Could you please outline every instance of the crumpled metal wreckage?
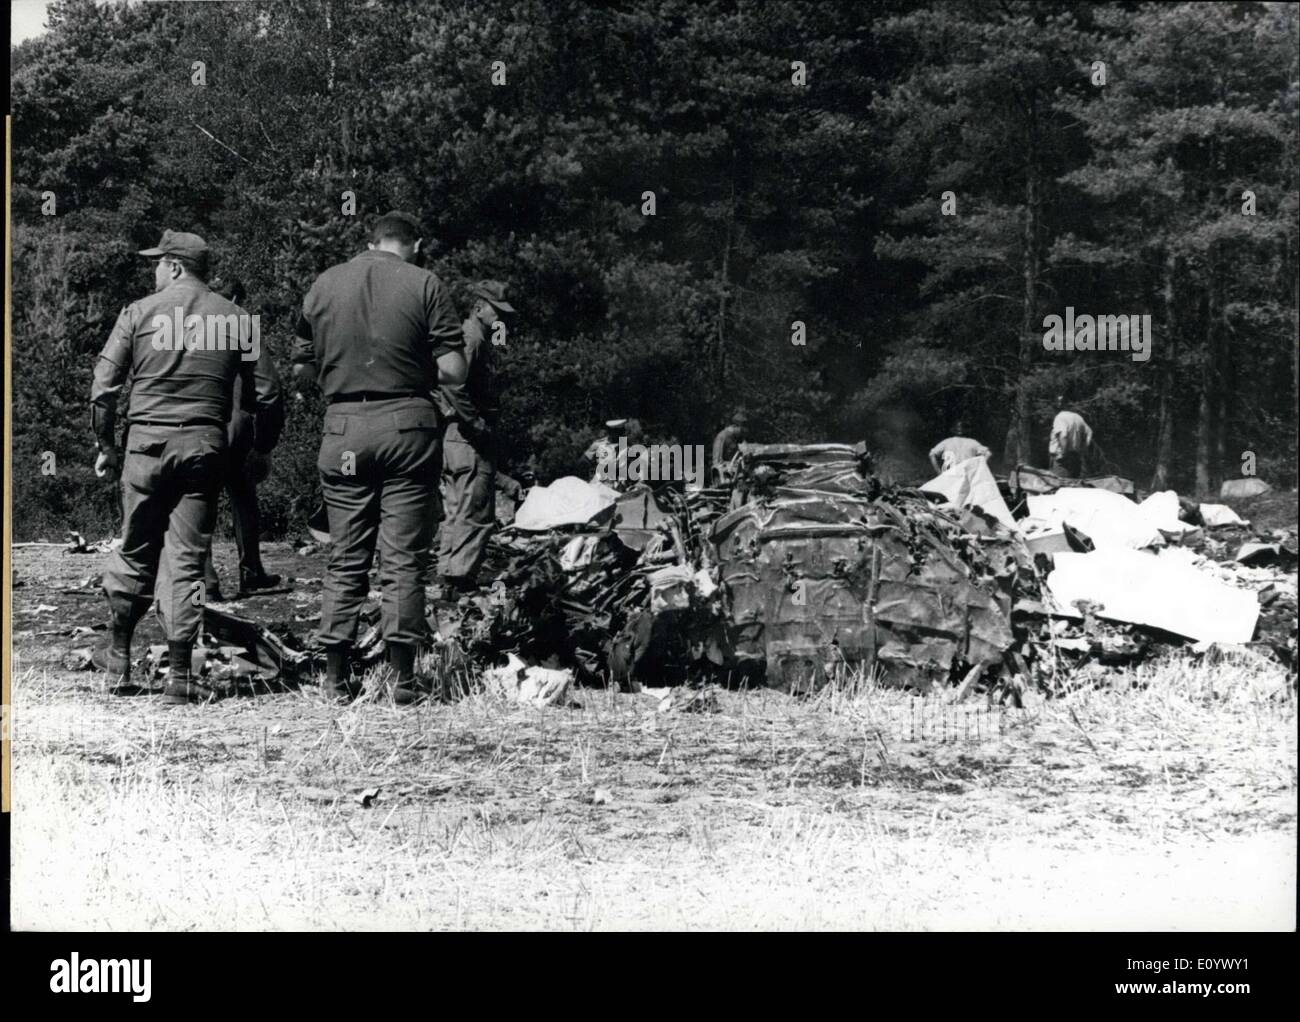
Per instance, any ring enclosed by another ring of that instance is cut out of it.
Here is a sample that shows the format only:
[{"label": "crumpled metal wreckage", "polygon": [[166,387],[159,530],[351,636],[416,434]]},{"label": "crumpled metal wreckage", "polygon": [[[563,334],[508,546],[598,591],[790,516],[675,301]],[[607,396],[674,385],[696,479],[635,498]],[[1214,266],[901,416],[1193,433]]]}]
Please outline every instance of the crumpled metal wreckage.
[{"label": "crumpled metal wreckage", "polygon": [[912,489],[884,488],[867,470],[861,446],[825,445],[746,445],[742,450],[741,477],[750,480],[749,500],[715,524],[710,538],[717,552],[721,587],[727,597],[730,650],[738,660],[763,661],[762,677],[770,686],[801,690],[821,686],[838,663],[878,673],[883,683],[923,690],[959,679],[976,665],[991,674],[1013,665],[1007,659],[1012,647],[1011,608],[1018,590],[1033,586],[1033,561],[1020,538],[977,509],[943,510]]},{"label": "crumpled metal wreckage", "polygon": [[742,444],[734,488],[679,491],[638,486],[619,496],[614,515],[593,528],[578,524],[527,537],[508,529],[494,537],[494,546],[513,555],[486,593],[438,610],[440,640],[457,643],[471,661],[517,651],[526,661],[576,668],[580,679],[630,686],[743,680],[801,692],[820,687],[841,666],[877,673],[886,684],[924,689],[962,679],[977,665],[991,677],[1025,669],[1012,655],[1011,607],[1019,590],[1037,594],[1032,558],[1020,537],[976,509],[945,511],[916,491],[881,487],[862,444],[762,445]]}]

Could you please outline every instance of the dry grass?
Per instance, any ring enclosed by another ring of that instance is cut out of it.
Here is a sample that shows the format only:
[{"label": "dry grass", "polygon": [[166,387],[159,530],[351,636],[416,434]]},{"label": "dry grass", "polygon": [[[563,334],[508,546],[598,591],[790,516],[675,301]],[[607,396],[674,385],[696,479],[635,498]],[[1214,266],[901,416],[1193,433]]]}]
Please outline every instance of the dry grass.
[{"label": "dry grass", "polygon": [[1295,925],[1296,702],[1286,679],[1262,668],[1171,661],[1115,676],[1105,688],[1084,685],[1024,712],[986,713],[972,726],[968,709],[880,690],[857,677],[802,702],[771,692],[723,692],[719,714],[660,713],[651,698],[581,689],[572,708],[527,709],[476,696],[406,711],[369,700],[341,709],[318,703],[307,690],[186,709],[103,695],[99,676],[59,670],[56,651],[22,639],[15,685],[13,923],[25,929],[575,929],[646,928],[1292,929]]}]

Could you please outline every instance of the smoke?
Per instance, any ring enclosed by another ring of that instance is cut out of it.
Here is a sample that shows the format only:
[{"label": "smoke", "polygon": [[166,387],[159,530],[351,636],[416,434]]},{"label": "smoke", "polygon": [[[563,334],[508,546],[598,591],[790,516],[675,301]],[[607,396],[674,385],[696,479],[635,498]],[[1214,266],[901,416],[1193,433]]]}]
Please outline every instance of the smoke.
[{"label": "smoke", "polygon": [[914,484],[926,481],[934,475],[928,460],[928,452],[934,444],[948,434],[949,426],[938,414],[923,415],[910,405],[895,403],[869,410],[861,419],[867,445],[875,456],[877,474],[884,483]]}]

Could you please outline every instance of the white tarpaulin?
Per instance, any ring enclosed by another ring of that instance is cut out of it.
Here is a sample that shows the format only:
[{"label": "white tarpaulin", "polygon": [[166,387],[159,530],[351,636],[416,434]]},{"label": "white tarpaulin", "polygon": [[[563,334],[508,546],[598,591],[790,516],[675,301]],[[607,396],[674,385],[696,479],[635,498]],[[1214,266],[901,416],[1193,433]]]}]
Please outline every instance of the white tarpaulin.
[{"label": "white tarpaulin", "polygon": [[942,494],[948,502],[959,508],[976,507],[992,515],[1009,528],[1015,528],[1015,523],[984,457],[973,457],[957,463],[921,487],[922,490]]},{"label": "white tarpaulin", "polygon": [[565,525],[586,524],[614,505],[619,497],[617,492],[598,483],[589,483],[577,477],[560,477],[548,486],[539,486],[532,488],[516,513],[513,525],[526,531],[542,531]]},{"label": "white tarpaulin", "polygon": [[1077,600],[1085,600],[1102,607],[1097,612],[1100,617],[1154,627],[1200,641],[1246,643],[1252,639],[1259,611],[1258,597],[1252,592],[1226,585],[1189,564],[1185,559],[1126,549],[1100,549],[1087,553],[1064,552],[1055,554],[1055,569],[1048,575],[1047,586],[1053,597],[1064,606],[1073,609]]},{"label": "white tarpaulin", "polygon": [[1199,504],[1199,510],[1206,527],[1212,528],[1221,526],[1236,525],[1244,525],[1248,524],[1240,518],[1234,510],[1226,505],[1218,504]]},{"label": "white tarpaulin", "polygon": [[1096,549],[1137,549],[1164,544],[1164,538],[1159,529],[1137,504],[1122,495],[1101,489],[1068,487],[1049,494],[1027,496],[1028,515],[1057,525],[1068,524],[1091,539]]},{"label": "white tarpaulin", "polygon": [[1137,505],[1138,511],[1167,537],[1174,538],[1185,538],[1189,534],[1199,534],[1199,527],[1183,521],[1179,518],[1180,504],[1176,491],[1167,490],[1154,493]]}]

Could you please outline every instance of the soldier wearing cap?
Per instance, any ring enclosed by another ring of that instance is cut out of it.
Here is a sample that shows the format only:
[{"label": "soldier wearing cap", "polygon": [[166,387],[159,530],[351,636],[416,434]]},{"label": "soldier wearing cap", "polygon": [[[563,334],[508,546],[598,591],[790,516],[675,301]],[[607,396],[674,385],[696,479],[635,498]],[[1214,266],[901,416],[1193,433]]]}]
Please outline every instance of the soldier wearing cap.
[{"label": "soldier wearing cap", "polygon": [[429,694],[414,671],[417,644],[427,635],[423,584],[437,511],[437,485],[441,464],[441,419],[432,393],[438,385],[464,383],[466,376],[462,332],[446,292],[436,274],[412,265],[422,243],[418,222],[408,214],[393,211],[376,220],[368,250],[322,273],[304,298],[293,359],[299,384],[317,381],[328,403],[318,461],[332,542],[322,603],[319,641],[328,654],[323,693],[334,700],[356,696],[358,687],[349,674],[360,609],[369,591],[369,572],[378,543],[382,562],[382,629],[393,674],[391,693],[395,703],[414,703]]},{"label": "soldier wearing cap", "polygon": [[[208,701],[215,693],[191,675],[192,646],[202,620],[204,560],[210,546],[219,487],[227,452],[227,431],[236,381],[250,397],[255,419],[249,464],[261,463],[277,441],[283,422],[283,402],[271,360],[258,359],[260,332],[242,308],[208,289],[209,250],[201,236],[168,230],[156,247],[138,254],[157,259],[154,294],[123,308],[95,366],[91,396],[92,418],[98,449],[95,472],[103,478],[121,469],[124,519],[121,545],[110,554],[102,582],[111,613],[111,641],[92,658],[123,687],[129,682],[131,638],[136,625],[155,598],[168,642],[170,670],[163,701],[170,703]],[[125,461],[119,459],[114,430],[118,399],[128,375],[133,378]]]},{"label": "soldier wearing cap", "polygon": [[438,556],[440,583],[449,591],[467,591],[476,588],[476,577],[495,525],[495,439],[492,432],[495,413],[492,379],[492,343],[489,335],[504,313],[514,313],[514,307],[505,300],[505,284],[489,280],[474,285],[469,291],[473,302],[470,315],[462,324],[467,375],[465,383],[439,386],[438,401],[447,421],[444,434],[442,488],[445,517],[440,530]]}]

